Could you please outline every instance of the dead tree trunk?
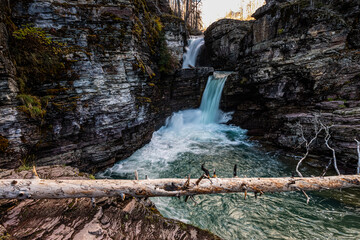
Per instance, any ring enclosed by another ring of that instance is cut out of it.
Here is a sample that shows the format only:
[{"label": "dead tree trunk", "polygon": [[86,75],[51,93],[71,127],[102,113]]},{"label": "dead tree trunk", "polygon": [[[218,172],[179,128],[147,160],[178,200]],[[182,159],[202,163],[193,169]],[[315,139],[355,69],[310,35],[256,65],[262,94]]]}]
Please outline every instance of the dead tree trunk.
[{"label": "dead tree trunk", "polygon": [[180,0],[177,0],[177,5],[178,13],[177,11],[178,17],[181,17],[181,11],[180,4]]},{"label": "dead tree trunk", "polygon": [[189,0],[186,0],[185,13],[185,17],[184,18],[185,24],[188,24],[189,10]]},{"label": "dead tree trunk", "polygon": [[75,198],[87,197],[91,198],[102,197],[123,197],[126,195],[137,197],[159,197],[190,196],[202,194],[232,193],[239,192],[245,192],[265,193],[295,191],[315,191],[331,189],[340,189],[360,186],[360,175],[347,175],[323,177],[291,178],[293,177],[273,178],[216,178],[206,179],[204,174],[200,179],[165,179],[143,180],[56,180],[34,179],[5,179],[0,180],[0,198],[7,199],[23,199],[27,198],[34,199]]}]

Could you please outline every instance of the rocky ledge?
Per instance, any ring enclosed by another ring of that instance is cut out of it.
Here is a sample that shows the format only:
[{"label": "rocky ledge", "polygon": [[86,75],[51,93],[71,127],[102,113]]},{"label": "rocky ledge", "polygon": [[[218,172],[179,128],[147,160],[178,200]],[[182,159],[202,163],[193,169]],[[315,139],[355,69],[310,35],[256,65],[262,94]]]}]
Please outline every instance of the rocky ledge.
[{"label": "rocky ledge", "polygon": [[[57,199],[35,200],[0,200],[0,239],[44,239],[48,240],[53,239],[88,239],[196,239],[221,239],[209,232],[175,220],[168,219],[163,217],[149,200],[136,200],[132,198],[127,198],[123,201],[118,198],[106,198],[96,199],[96,204],[94,207],[90,199]],[[39,167],[37,170],[40,177],[50,179],[85,179],[89,178],[89,174],[82,174],[76,169],[69,167],[53,166],[51,167]],[[33,174],[29,171],[22,171],[9,170],[0,172],[0,178],[30,178]]]}]

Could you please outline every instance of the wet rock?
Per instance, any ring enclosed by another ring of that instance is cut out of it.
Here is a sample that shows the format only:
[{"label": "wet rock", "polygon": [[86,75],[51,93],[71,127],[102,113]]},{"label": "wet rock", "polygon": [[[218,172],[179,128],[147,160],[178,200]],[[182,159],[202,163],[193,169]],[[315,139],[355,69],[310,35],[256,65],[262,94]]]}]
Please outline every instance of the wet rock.
[{"label": "wet rock", "polygon": [[[0,237],[6,236],[10,239],[114,239],[221,239],[209,232],[181,222],[165,218],[160,214],[152,203],[148,200],[142,200],[138,201],[132,198],[127,198],[123,201],[117,198],[106,198],[96,199],[96,206],[93,207],[90,199],[57,199],[35,200],[0,200]],[[80,174],[78,170],[73,168],[67,167],[54,166],[50,167],[40,167],[36,170],[41,178],[60,179],[82,179],[87,178],[88,174]],[[0,178],[15,178],[22,177],[29,178],[32,174],[28,171],[17,172],[13,171],[5,171],[1,173]]]},{"label": "wet rock", "polygon": [[181,62],[183,57],[184,52],[184,48],[187,38],[187,36],[185,26],[183,20],[173,15],[168,14],[164,14],[160,17],[165,24],[164,29],[165,33],[165,37],[168,47],[170,51],[176,58],[179,62]]}]

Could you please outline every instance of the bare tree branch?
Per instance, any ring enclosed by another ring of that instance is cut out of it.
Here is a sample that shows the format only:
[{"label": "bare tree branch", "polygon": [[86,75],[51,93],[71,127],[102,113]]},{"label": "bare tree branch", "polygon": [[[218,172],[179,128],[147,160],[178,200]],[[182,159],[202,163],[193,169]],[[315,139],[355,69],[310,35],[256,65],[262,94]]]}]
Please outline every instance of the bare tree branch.
[{"label": "bare tree branch", "polygon": [[299,170],[299,168],[302,163],[307,157],[309,153],[310,149],[311,146],[313,142],[317,139],[319,134],[320,134],[322,130],[324,130],[322,126],[320,129],[318,129],[317,118],[315,115],[315,121],[314,125],[315,131],[315,136],[309,141],[305,138],[303,128],[301,124],[299,122],[298,124],[300,128],[302,137],[302,139],[305,141],[299,145],[301,145],[305,143],[306,152],[304,156],[300,159],[296,167],[296,171],[299,176],[302,177],[304,177],[303,176]]},{"label": "bare tree branch", "polygon": [[329,139],[331,138],[330,132],[330,128],[334,126],[335,125],[329,126],[325,126],[321,121],[320,123],[326,134],[325,139],[325,143],[327,147],[328,148],[332,151],[334,167],[338,175],[340,175],[340,173],[338,169],[337,164],[336,153],[334,148],[330,147],[329,143]]},{"label": "bare tree branch", "polygon": [[[330,146],[329,143],[330,137],[331,139],[330,129],[336,125],[334,125],[328,126],[321,122],[320,118],[319,120],[320,116],[315,115],[314,119],[314,123],[315,135],[310,141],[307,140],[304,135],[304,131],[302,126],[299,122],[298,124],[300,128],[301,134],[303,141],[300,145],[300,146],[305,143],[305,147],[306,151],[305,155],[300,159],[296,167],[296,171],[301,178],[303,176],[299,170],[299,168],[302,163],[307,157],[309,153],[312,143],[318,138],[320,133],[323,131],[325,132],[325,136],[324,139],[326,147],[332,151],[332,157],[329,161],[329,162],[325,168],[323,173],[322,176],[325,176],[326,173],[332,162],[333,162],[334,166],[334,168],[339,176],[340,172],[338,168],[337,163],[336,153],[335,149]],[[359,161],[359,172],[360,170],[360,159]]]},{"label": "bare tree branch", "polygon": [[306,203],[308,204],[310,199],[310,198],[306,193],[304,190],[301,190],[303,194],[304,194],[307,199]]}]

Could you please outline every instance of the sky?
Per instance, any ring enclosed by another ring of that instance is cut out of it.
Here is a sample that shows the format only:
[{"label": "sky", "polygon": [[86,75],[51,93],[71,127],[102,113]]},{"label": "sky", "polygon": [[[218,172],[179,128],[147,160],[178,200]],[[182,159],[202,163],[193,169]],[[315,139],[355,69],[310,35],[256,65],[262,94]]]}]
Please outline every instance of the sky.
[{"label": "sky", "polygon": [[238,11],[240,7],[251,2],[255,4],[259,4],[258,2],[260,2],[260,6],[265,0],[202,0],[202,18],[205,29],[207,27],[213,22],[220,18],[223,18],[230,10],[234,11]]}]

